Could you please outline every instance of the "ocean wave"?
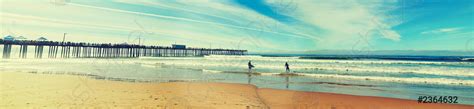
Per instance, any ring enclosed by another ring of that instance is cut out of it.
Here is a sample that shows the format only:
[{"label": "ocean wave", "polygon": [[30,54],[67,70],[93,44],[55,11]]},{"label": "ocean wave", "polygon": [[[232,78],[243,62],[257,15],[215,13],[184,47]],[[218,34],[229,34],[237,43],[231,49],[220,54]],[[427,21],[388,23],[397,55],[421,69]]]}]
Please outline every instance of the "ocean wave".
[{"label": "ocean wave", "polygon": [[[403,64],[399,65],[387,64],[365,64],[345,63],[339,62],[341,63],[320,62],[318,63],[310,62],[290,61],[290,68],[295,71],[318,72],[323,70],[328,71],[334,71],[356,73],[363,72],[386,73],[404,73],[427,74],[433,75],[456,76],[463,76],[470,77],[474,76],[473,69],[474,71],[474,66],[470,68],[470,65],[462,64],[457,65],[463,67],[461,68],[446,66],[427,65],[417,64]],[[159,63],[161,64],[177,66],[196,68],[201,68],[218,67],[224,69],[229,68],[240,69],[244,70],[247,69],[247,62],[249,61],[243,60],[185,60],[181,61],[177,60],[160,60],[159,62],[153,61],[143,62],[141,63],[154,64]],[[284,66],[285,61],[278,62],[265,60],[266,61],[261,61],[255,60],[251,63],[259,70],[283,71],[285,67]]]},{"label": "ocean wave", "polygon": [[474,58],[462,58],[463,61],[474,61]]},{"label": "ocean wave", "polygon": [[210,56],[206,56],[203,58],[210,60],[228,60],[245,61],[263,61],[281,61],[296,60],[300,58],[298,57],[265,57],[258,55],[246,55],[238,56],[220,55],[208,55]]},{"label": "ocean wave", "polygon": [[300,73],[296,73],[297,75],[314,77],[323,78],[330,78],[347,79],[373,81],[379,81],[394,82],[409,83],[428,84],[437,84],[456,85],[461,85],[474,86],[474,81],[472,80],[459,80],[455,79],[439,78],[414,78],[416,77],[410,78],[390,77],[383,77],[363,76],[356,76],[344,75],[324,74],[316,74]]},{"label": "ocean wave", "polygon": [[407,55],[322,55],[318,56],[305,56],[300,58],[303,59],[326,59],[345,60],[396,60],[415,61],[422,61],[441,62],[454,62],[467,61],[463,59],[465,59],[474,58],[471,56],[425,56]]},{"label": "ocean wave", "polygon": [[388,60],[314,60],[298,59],[298,57],[273,57],[251,56],[230,56],[212,55],[205,58],[205,60],[192,60],[184,62],[176,61],[166,61],[172,64],[177,65],[200,66],[231,67],[246,68],[249,60],[255,65],[257,69],[270,69],[277,70],[284,69],[284,63],[289,61],[291,69],[298,70],[316,69],[323,70],[346,71],[369,72],[398,73],[409,73],[430,74],[435,75],[458,76],[474,76],[473,69],[474,71],[474,63],[466,62],[439,62],[417,61]]},{"label": "ocean wave", "polygon": [[[453,85],[474,86],[474,80],[461,80],[457,79],[441,78],[431,78],[409,77],[404,77],[406,78],[398,77],[389,77],[367,76],[358,76],[350,75],[328,74],[323,74],[301,73],[287,73],[281,72],[283,73],[265,72],[257,72],[253,71],[255,72],[249,73],[253,75],[268,76],[304,76],[308,77],[325,78],[330,78],[343,79],[354,80],[373,81],[394,82],[404,83],[425,84],[436,84]],[[242,71],[229,71],[209,70],[203,69],[203,72],[212,73],[232,73],[249,74],[248,72]]]},{"label": "ocean wave", "polygon": [[[349,78],[365,80],[366,78],[359,76],[353,76],[360,73],[369,74],[370,80],[400,81],[405,82],[429,83],[438,82],[442,84],[465,84],[472,85],[474,74],[474,64],[469,62],[425,62],[372,60],[306,60],[295,57],[273,57],[251,56],[226,56],[212,55],[204,57],[189,57],[185,58],[179,57],[145,57],[137,59],[93,59],[95,58],[79,59],[10,59],[2,60],[2,69],[39,69],[50,70],[67,68],[77,66],[83,66],[88,69],[74,69],[77,70],[94,71],[97,69],[103,69],[108,70],[131,65],[136,65],[149,68],[161,68],[162,66],[171,67],[180,67],[196,69],[207,69],[202,72],[213,73],[220,73],[228,71],[247,71],[247,61],[252,59],[252,63],[257,67],[255,69],[262,75],[272,75],[279,74],[271,72],[285,72],[284,63],[288,61],[292,71],[303,72],[298,74],[323,76],[328,77],[334,76],[344,78]],[[419,78],[399,78],[398,74],[402,75],[404,73],[422,74],[416,76]],[[438,77],[433,77],[433,81],[428,78],[423,78],[423,76],[432,76],[435,75],[441,75]],[[394,74],[383,77],[373,77],[373,75]],[[320,73],[333,70],[336,73]],[[341,73],[348,75],[336,75]],[[58,67],[56,66],[68,66],[66,67]],[[74,70],[72,68],[65,70]],[[467,80],[458,80],[462,78]],[[105,68],[98,68],[100,67],[107,67]],[[369,73],[375,73],[372,75]]]}]

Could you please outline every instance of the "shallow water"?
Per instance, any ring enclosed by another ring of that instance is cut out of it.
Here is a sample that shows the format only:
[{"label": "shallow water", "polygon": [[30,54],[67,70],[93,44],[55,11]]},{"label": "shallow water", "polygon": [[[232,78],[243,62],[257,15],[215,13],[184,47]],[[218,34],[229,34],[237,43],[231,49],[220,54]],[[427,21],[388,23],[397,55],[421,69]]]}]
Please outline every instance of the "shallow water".
[{"label": "shallow water", "polygon": [[[375,60],[356,60],[300,59],[297,57],[272,57],[250,56],[207,56],[205,57],[154,57],[132,58],[110,59],[95,59],[91,58],[75,59],[0,59],[0,69],[1,73],[20,71],[43,73],[57,73],[59,74],[67,72],[77,74],[91,75],[97,79],[120,80],[150,82],[187,81],[208,82],[220,82],[254,84],[261,88],[270,88],[339,93],[357,95],[377,96],[408,99],[412,99],[416,100],[419,96],[425,95],[436,96],[459,96],[458,102],[464,104],[474,104],[474,63],[470,62],[443,62],[419,61]],[[284,65],[285,61],[289,63],[292,71],[295,75],[278,75],[285,72]],[[256,67],[251,75],[248,74],[247,63],[250,59]]]}]

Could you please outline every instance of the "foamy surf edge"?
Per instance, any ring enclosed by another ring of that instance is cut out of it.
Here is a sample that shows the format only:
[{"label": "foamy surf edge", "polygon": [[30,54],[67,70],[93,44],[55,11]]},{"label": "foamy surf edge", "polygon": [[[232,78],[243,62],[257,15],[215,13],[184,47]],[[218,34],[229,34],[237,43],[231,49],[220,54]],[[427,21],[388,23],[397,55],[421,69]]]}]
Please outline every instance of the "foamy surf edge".
[{"label": "foamy surf edge", "polygon": [[327,78],[346,79],[357,80],[376,81],[395,82],[404,83],[408,83],[427,84],[436,84],[453,85],[457,85],[474,86],[474,81],[472,80],[458,80],[454,79],[438,78],[419,78],[415,77],[407,78],[384,77],[379,77],[359,76],[352,76],[342,75],[322,74],[316,74],[300,73],[296,73],[296,75],[303,76],[315,77],[322,78]]}]

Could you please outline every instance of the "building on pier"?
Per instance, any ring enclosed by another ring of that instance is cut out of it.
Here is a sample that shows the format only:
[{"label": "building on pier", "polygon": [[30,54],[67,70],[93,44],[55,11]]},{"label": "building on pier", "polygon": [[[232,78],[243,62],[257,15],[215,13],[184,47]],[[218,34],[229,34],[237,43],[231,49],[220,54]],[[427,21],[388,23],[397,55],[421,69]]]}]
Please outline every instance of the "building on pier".
[{"label": "building on pier", "polygon": [[[170,47],[164,46],[150,46],[131,44],[121,44],[103,43],[67,42],[47,41],[47,38],[42,37],[37,40],[16,40],[10,41],[11,39],[7,38],[0,41],[0,46],[3,50],[1,54],[3,58],[9,58],[16,54],[15,52],[16,50],[12,53],[12,49],[20,49],[18,54],[20,58],[27,58],[28,48],[34,49],[34,58],[43,58],[47,56],[47,58],[115,58],[126,57],[124,58],[149,56],[154,57],[184,57],[193,56],[216,55],[244,55],[248,50],[221,49],[199,48],[191,48],[184,45],[177,45],[175,44]],[[29,48],[33,46],[35,48]]]},{"label": "building on pier", "polygon": [[48,39],[44,37],[40,37],[35,41],[47,41]]},{"label": "building on pier", "polygon": [[6,41],[14,41],[15,39],[15,37],[11,35],[8,35],[4,37],[3,40]]},{"label": "building on pier", "polygon": [[186,49],[186,45],[172,44],[172,48],[177,49]]}]

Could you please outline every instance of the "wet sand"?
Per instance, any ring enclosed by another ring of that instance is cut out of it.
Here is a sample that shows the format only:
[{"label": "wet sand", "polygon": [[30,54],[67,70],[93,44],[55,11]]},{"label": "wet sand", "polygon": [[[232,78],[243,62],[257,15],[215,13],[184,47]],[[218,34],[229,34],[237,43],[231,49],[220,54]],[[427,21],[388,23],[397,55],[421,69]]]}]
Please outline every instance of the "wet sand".
[{"label": "wet sand", "polygon": [[79,107],[112,108],[116,107],[129,108],[152,108],[181,109],[185,108],[198,109],[245,109],[249,108],[254,109],[268,108],[277,109],[295,108],[302,109],[345,109],[349,108],[354,109],[383,109],[387,108],[400,109],[474,109],[474,106],[470,105],[438,104],[420,104],[415,101],[389,98],[360,96],[338,94],[315,92],[308,92],[258,88],[254,85],[225,83],[178,82],[162,83],[140,83],[104,80],[99,80],[84,76],[43,74],[0,72],[0,108],[30,108],[34,107],[53,108],[74,108]]},{"label": "wet sand", "polygon": [[330,93],[312,92],[293,91],[287,90],[281,90],[261,88],[257,90],[259,95],[267,105],[273,109],[337,109],[474,109],[473,105],[435,104],[427,104],[419,103],[414,100],[409,100],[390,98],[378,97],[360,96]]}]

